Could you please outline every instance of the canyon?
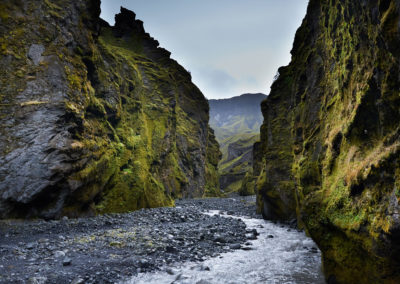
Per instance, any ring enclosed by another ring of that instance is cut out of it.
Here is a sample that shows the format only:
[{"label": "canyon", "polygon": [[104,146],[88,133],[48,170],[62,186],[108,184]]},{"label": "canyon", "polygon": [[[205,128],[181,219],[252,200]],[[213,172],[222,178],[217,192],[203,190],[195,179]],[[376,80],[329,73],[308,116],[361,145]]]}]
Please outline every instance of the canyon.
[{"label": "canyon", "polygon": [[[100,0],[42,0],[5,0],[0,3],[0,217],[0,282],[67,283],[108,283],[163,278],[182,283],[198,278],[196,271],[225,270],[227,262],[217,260],[228,256],[237,268],[249,269],[240,258],[252,259],[260,274],[255,278],[241,279],[247,284],[268,279],[301,283],[319,282],[336,283],[400,283],[400,3],[394,0],[310,0],[305,17],[295,36],[289,65],[279,68],[269,94],[247,94],[224,102],[207,99],[192,81],[191,73],[183,67],[146,31],[134,12],[121,7],[112,26],[100,18]],[[213,271],[201,283],[218,282],[224,274]],[[281,260],[284,255],[284,276],[268,261]],[[261,249],[271,245],[269,238],[277,243],[261,253]],[[219,198],[227,193],[234,193],[232,198]],[[257,197],[238,198],[235,193]],[[204,261],[215,267],[201,266]],[[182,264],[181,275],[175,268]]]}]

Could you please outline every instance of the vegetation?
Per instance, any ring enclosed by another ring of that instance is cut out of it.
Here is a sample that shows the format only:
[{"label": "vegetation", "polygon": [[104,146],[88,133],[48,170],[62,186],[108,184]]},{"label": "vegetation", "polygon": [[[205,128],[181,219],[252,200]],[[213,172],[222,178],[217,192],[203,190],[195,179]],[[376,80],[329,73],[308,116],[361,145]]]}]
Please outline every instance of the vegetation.
[{"label": "vegetation", "polygon": [[[290,65],[279,69],[280,76],[273,84],[270,96],[262,105],[265,120],[261,134],[263,154],[263,170],[258,178],[259,196],[259,210],[265,212],[265,207],[269,208],[268,217],[288,220],[298,217],[299,224],[305,228],[322,250],[325,270],[328,279],[342,283],[396,283],[400,281],[397,256],[399,243],[394,239],[398,231],[399,221],[395,213],[398,209],[398,176],[400,145],[399,135],[400,107],[400,98],[398,94],[399,78],[393,75],[398,71],[398,24],[399,13],[395,1],[382,1],[367,4],[351,1],[309,1],[308,14],[296,35]],[[371,19],[373,8],[376,13]]]},{"label": "vegetation", "polygon": [[[244,179],[247,173],[251,170],[253,162],[253,144],[259,140],[259,132],[262,121],[262,116],[260,110],[260,103],[266,96],[262,94],[246,94],[231,99],[215,100],[210,100],[210,125],[215,131],[216,138],[220,145],[220,149],[222,153],[222,157],[218,165],[218,170],[221,177],[221,186],[226,194],[239,191],[243,194],[254,194],[254,188],[252,191],[249,187],[254,187],[255,181],[248,178]],[[247,188],[242,190],[242,187]]]},{"label": "vegetation", "polygon": [[[4,138],[0,142],[3,156],[24,147],[40,160],[50,152],[53,158],[46,163],[39,163],[42,172],[50,175],[35,177],[44,185],[40,190],[53,193],[48,196],[41,193],[24,202],[30,206],[30,211],[21,210],[17,200],[10,206],[2,206],[12,210],[5,212],[0,211],[0,215],[22,216],[26,214],[55,217],[63,215],[75,216],[90,213],[124,212],[146,207],[172,206],[175,198],[219,195],[217,166],[220,154],[213,132],[208,126],[208,103],[197,87],[192,83],[190,74],[174,60],[170,59],[170,52],[158,47],[158,42],[145,33],[142,22],[136,20],[133,12],[122,9],[114,28],[99,19],[100,8],[98,1],[71,1],[67,0],[41,1],[39,6],[31,0],[22,5],[19,1],[6,1],[0,5],[0,20],[7,21],[7,25],[1,25],[0,52],[7,60],[1,62],[0,120],[2,124],[9,124],[8,128],[1,128],[0,133]],[[12,125],[8,123],[16,112],[25,114],[23,122],[40,134],[46,132],[50,137],[29,148],[30,144],[17,136],[18,124]],[[53,123],[33,121],[32,117],[47,117],[51,114],[58,115]],[[57,146],[50,140],[54,137],[60,137]],[[23,180],[22,184],[29,184],[31,180]],[[18,13],[24,13],[27,17],[19,17]],[[22,173],[28,179],[31,175]],[[12,139],[19,143],[9,143]]]}]

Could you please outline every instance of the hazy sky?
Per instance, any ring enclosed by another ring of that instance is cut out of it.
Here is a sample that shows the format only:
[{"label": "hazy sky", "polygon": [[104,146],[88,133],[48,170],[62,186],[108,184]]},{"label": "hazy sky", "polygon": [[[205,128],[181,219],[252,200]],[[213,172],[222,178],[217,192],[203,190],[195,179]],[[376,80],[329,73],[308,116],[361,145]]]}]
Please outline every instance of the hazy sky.
[{"label": "hazy sky", "polygon": [[226,98],[235,96],[245,93],[253,93],[260,92],[268,94],[270,90],[270,86],[278,68],[289,63],[290,59],[290,53],[295,33],[305,15],[308,0],[102,0],[102,12],[101,17],[110,23],[114,25],[114,15],[119,12],[120,6],[133,10],[139,19],[143,21],[145,29],[153,37],[159,41],[161,46],[172,52],[172,57],[191,72],[194,83],[199,87],[207,98]]}]

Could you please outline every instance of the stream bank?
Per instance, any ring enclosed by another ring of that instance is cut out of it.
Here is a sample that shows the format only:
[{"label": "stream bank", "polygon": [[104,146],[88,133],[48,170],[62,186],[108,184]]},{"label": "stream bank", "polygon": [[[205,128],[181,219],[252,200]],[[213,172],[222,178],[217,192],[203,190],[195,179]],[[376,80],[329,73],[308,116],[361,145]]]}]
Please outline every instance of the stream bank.
[{"label": "stream bank", "polygon": [[[242,252],[251,253],[242,260],[245,264],[250,257],[255,261],[260,255],[259,246],[253,243],[254,239],[264,240],[269,235],[273,235],[273,244],[279,244],[282,236],[294,234],[295,238],[302,236],[300,241],[293,240],[293,248],[283,253],[293,255],[291,267],[297,266],[298,251],[313,265],[318,266],[320,257],[315,245],[300,232],[284,225],[268,223],[255,213],[255,197],[241,198],[237,197],[223,199],[214,198],[176,201],[176,208],[167,208],[145,209],[126,214],[109,214],[91,218],[67,219],[48,221],[41,220],[29,221],[6,220],[0,221],[0,283],[105,283],[126,282],[137,283],[131,278],[138,279],[144,275],[157,275],[156,271],[167,274],[176,280],[177,266],[194,265],[204,271],[215,272],[219,264],[213,264],[213,260],[226,259],[226,253],[241,256]],[[220,210],[221,214],[204,214],[205,211]],[[249,228],[248,220],[258,223]],[[277,255],[267,255],[263,257],[274,259]],[[263,270],[270,269],[267,262]],[[264,259],[260,259],[258,264],[263,265]]]}]

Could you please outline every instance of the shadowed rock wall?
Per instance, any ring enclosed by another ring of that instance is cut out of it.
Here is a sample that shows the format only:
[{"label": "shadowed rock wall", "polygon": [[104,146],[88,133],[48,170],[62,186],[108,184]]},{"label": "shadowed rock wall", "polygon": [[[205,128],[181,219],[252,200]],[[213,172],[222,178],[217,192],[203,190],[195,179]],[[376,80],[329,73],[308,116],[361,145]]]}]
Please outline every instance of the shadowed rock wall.
[{"label": "shadowed rock wall", "polygon": [[113,28],[100,19],[100,1],[37,0],[23,1],[0,2],[0,217],[36,217],[54,218],[64,215],[74,216],[107,212],[122,212],[147,207],[172,205],[175,197],[196,197],[218,193],[218,175],[216,169],[220,155],[212,130],[208,126],[208,102],[192,82],[190,74],[174,60],[170,59],[170,52],[158,47],[158,42],[145,33],[142,22],[135,19],[135,13],[122,8]]}]

